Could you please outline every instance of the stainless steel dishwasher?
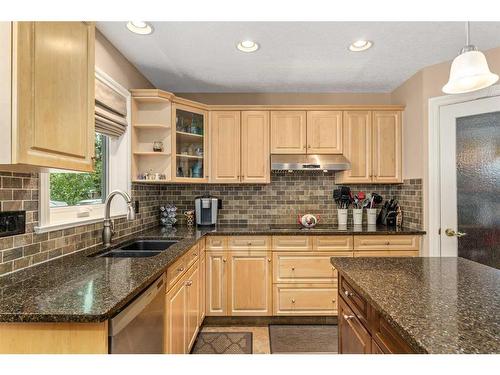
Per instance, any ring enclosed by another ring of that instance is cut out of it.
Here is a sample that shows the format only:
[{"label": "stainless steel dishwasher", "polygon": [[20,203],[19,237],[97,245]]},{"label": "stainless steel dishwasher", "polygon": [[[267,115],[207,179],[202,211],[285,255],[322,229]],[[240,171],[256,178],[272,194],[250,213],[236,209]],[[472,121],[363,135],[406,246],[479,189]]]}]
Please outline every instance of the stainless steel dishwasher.
[{"label": "stainless steel dishwasher", "polygon": [[123,310],[110,320],[109,325],[109,352],[112,354],[150,354],[163,353],[164,325],[165,299],[165,289],[164,274],[147,289],[143,292]]}]

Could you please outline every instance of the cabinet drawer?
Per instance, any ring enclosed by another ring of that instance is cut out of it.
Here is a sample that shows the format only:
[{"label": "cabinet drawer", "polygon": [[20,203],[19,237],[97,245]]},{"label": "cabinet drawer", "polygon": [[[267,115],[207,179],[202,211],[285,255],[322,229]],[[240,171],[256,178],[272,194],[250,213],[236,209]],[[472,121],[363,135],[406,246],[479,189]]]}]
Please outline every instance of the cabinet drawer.
[{"label": "cabinet drawer", "polygon": [[231,250],[248,250],[252,249],[259,250],[268,250],[271,244],[270,237],[266,236],[233,236],[228,238],[228,248]]},{"label": "cabinet drawer", "polygon": [[199,248],[198,244],[195,244],[185,255],[184,253],[183,258],[185,258],[185,262],[186,268],[187,269],[196,262],[199,258]]},{"label": "cabinet drawer", "polygon": [[354,251],[354,257],[418,257],[419,255],[419,251],[407,251],[387,250],[372,250],[368,251]]},{"label": "cabinet drawer", "polygon": [[352,251],[353,247],[353,236],[313,236],[313,251]]},{"label": "cabinet drawer", "polygon": [[166,280],[167,284],[166,289],[168,290],[167,291],[172,288],[175,284],[181,277],[187,269],[186,259],[188,259],[183,256],[173,264],[172,265],[168,267]]},{"label": "cabinet drawer", "polygon": [[309,284],[276,284],[274,287],[274,297],[273,301],[274,309],[274,315],[337,315],[337,288],[332,285],[318,284],[319,285]]},{"label": "cabinet drawer", "polygon": [[224,250],[227,248],[227,237],[223,236],[210,236],[206,238],[206,242],[205,247],[207,251],[213,250],[217,251]]},{"label": "cabinet drawer", "polygon": [[420,243],[420,236],[406,235],[392,235],[388,236],[378,235],[365,235],[361,236],[354,236],[354,250],[401,250],[411,250],[418,251]]},{"label": "cabinet drawer", "polygon": [[340,287],[339,293],[345,300],[349,306],[354,312],[361,322],[367,326],[368,318],[368,310],[369,306],[365,298],[360,295],[345,279],[342,275],[340,278],[339,289]]},{"label": "cabinet drawer", "polygon": [[275,251],[312,251],[312,241],[311,237],[307,236],[272,236],[272,249]]},{"label": "cabinet drawer", "polygon": [[331,256],[352,256],[352,252],[317,253],[313,254],[309,252],[292,252],[288,253],[282,252],[275,252],[273,255],[273,277],[274,283],[331,283],[336,281],[337,277],[337,272],[330,262]]}]

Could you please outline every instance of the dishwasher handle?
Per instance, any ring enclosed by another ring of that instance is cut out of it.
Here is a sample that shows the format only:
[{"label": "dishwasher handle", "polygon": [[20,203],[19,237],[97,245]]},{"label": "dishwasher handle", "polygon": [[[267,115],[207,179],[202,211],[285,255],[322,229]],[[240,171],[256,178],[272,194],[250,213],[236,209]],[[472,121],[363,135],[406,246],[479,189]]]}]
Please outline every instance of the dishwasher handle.
[{"label": "dishwasher handle", "polygon": [[148,289],[143,292],[131,303],[128,306],[109,321],[109,336],[115,336],[143,311],[145,307],[151,303],[158,294],[164,290],[164,277],[163,275],[153,283]]}]

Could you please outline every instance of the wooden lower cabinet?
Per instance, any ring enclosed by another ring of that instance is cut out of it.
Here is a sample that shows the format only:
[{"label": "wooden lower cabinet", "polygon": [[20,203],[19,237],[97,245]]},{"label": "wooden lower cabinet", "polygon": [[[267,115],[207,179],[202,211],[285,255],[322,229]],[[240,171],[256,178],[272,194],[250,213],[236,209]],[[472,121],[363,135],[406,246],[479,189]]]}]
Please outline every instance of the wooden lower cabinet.
[{"label": "wooden lower cabinet", "polygon": [[266,316],[272,315],[272,256],[271,252],[261,251],[239,251],[237,252],[231,252],[229,256],[228,279],[228,314],[232,316],[251,316],[253,315]]},{"label": "wooden lower cabinet", "polygon": [[166,305],[165,344],[164,342],[165,353],[170,354],[182,354],[186,353],[186,317],[187,295],[187,291],[184,278],[177,282],[177,284],[166,294]]},{"label": "wooden lower cabinet", "polygon": [[188,353],[196,337],[200,323],[199,317],[200,303],[200,279],[199,264],[198,260],[184,275],[176,284],[173,288],[168,291],[166,297],[166,330],[164,346],[166,354],[183,354]]},{"label": "wooden lower cabinet", "polygon": [[224,251],[206,251],[206,316],[223,316],[227,315],[227,270],[226,272],[227,264],[227,253]]},{"label": "wooden lower cabinet", "polygon": [[371,353],[371,337],[369,333],[343,299],[339,298],[338,334],[339,340],[339,353],[344,354],[367,354]]},{"label": "wooden lower cabinet", "polygon": [[354,288],[345,279],[341,273],[339,279],[339,294],[338,299],[339,305],[338,318],[339,354],[411,354],[415,352],[390,323]]},{"label": "wooden lower cabinet", "polygon": [[328,284],[276,284],[273,286],[274,290],[273,297],[273,315],[279,316],[284,315],[306,316],[317,315],[325,316],[328,315],[336,315],[337,311],[337,286],[333,283]]}]

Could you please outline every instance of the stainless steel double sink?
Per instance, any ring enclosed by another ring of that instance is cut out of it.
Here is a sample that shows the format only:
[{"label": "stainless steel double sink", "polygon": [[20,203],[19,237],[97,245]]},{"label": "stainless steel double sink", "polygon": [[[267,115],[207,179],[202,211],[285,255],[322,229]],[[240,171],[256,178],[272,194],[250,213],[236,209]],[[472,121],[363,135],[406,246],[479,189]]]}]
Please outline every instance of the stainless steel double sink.
[{"label": "stainless steel double sink", "polygon": [[151,257],[159,254],[178,242],[178,240],[138,240],[125,244],[122,246],[91,255],[91,256],[96,257],[127,258],[136,258]]}]

